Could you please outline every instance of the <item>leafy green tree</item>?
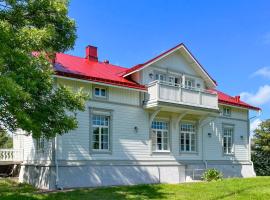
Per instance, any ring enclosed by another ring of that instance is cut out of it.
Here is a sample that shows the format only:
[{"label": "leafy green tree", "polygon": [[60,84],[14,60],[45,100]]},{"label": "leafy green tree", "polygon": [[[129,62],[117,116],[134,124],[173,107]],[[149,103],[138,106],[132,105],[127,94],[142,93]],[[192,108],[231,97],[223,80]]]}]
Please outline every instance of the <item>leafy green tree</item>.
[{"label": "leafy green tree", "polygon": [[259,126],[255,131],[254,140],[252,147],[252,162],[253,160],[255,170],[257,175],[264,176],[269,176],[270,174],[270,119],[268,119],[260,124]]},{"label": "leafy green tree", "polygon": [[12,140],[12,139],[5,130],[0,128],[0,148],[12,148],[13,145]]},{"label": "leafy green tree", "polygon": [[[80,92],[75,94],[69,89],[61,85],[55,87],[55,81],[52,75],[54,74],[52,63],[56,52],[63,52],[72,48],[76,37],[76,30],[74,21],[67,16],[68,10],[68,2],[65,0],[0,0],[0,125],[12,131],[20,128],[32,134],[35,139],[40,137],[51,138],[58,134],[63,134],[72,129],[77,128],[77,121],[74,113],[78,110],[83,110],[86,96]],[[39,53],[33,56],[34,51]]]}]

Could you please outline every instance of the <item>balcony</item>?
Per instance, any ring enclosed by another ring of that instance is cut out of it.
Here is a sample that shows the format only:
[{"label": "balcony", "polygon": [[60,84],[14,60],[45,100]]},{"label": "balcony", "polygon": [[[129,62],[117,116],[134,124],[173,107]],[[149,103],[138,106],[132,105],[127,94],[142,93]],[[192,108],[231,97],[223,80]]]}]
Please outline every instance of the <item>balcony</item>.
[{"label": "balcony", "polygon": [[10,149],[0,149],[0,166],[1,164],[10,163],[19,163],[23,161],[23,150],[19,149],[20,150]]},{"label": "balcony", "polygon": [[155,104],[164,103],[170,103],[173,105],[177,104],[178,105],[197,107],[209,109],[213,109],[218,110],[218,97],[216,92],[212,91],[203,90],[199,90],[194,88],[186,88],[179,84],[174,84],[157,80],[152,82],[148,85],[148,93],[145,100],[145,107],[152,107],[157,105]]}]

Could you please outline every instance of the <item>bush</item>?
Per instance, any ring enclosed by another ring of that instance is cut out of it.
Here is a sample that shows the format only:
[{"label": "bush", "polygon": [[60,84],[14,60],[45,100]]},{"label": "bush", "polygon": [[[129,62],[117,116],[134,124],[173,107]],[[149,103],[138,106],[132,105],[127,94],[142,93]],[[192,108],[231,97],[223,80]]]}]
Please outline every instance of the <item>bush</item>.
[{"label": "bush", "polygon": [[203,174],[202,179],[206,181],[221,180],[223,178],[223,174],[219,171],[216,169],[207,169]]}]

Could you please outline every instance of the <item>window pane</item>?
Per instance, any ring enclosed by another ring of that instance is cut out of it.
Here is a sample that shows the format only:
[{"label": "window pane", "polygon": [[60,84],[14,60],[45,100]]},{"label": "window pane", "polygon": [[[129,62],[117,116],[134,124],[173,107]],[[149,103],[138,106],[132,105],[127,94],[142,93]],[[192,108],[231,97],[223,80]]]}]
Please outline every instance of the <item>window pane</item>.
[{"label": "window pane", "polygon": [[109,149],[108,144],[109,143],[104,142],[106,143],[101,143],[101,149],[109,150],[107,149]]},{"label": "window pane", "polygon": [[100,95],[100,89],[99,88],[95,88],[95,95],[98,96]]},{"label": "window pane", "polygon": [[162,150],[168,150],[168,144],[166,143],[164,143],[163,147],[164,149]]},{"label": "window pane", "polygon": [[99,147],[99,143],[97,142],[93,142],[93,146],[92,147],[93,149],[97,149],[98,151]]},{"label": "window pane", "polygon": [[106,90],[105,89],[101,89],[101,96],[105,97],[106,95]]}]

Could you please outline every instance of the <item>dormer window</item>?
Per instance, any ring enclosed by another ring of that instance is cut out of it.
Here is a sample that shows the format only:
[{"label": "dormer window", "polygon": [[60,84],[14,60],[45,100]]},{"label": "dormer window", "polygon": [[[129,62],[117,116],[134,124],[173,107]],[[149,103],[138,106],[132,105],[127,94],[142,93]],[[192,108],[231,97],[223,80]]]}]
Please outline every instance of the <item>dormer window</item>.
[{"label": "dormer window", "polygon": [[107,92],[105,88],[95,87],[94,90],[94,96],[100,98],[106,98],[107,96]]},{"label": "dormer window", "polygon": [[231,116],[231,108],[227,107],[223,107],[223,115],[226,116]]}]

